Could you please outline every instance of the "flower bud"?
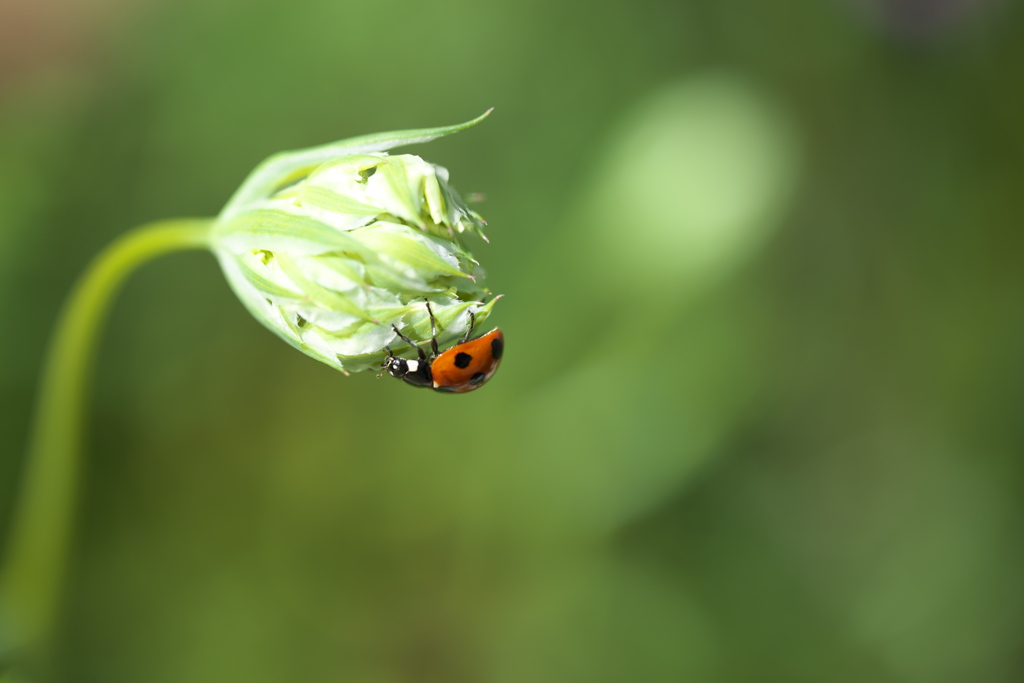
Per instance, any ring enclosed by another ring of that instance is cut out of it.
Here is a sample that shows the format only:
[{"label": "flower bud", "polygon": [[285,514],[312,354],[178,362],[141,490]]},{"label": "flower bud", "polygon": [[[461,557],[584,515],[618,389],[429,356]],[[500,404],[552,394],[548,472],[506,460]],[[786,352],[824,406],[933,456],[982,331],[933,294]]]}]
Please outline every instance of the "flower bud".
[{"label": "flower bud", "polygon": [[436,319],[440,344],[456,339],[467,331],[472,311],[478,324],[485,319],[496,300],[481,283],[484,273],[463,242],[466,233],[482,234],[483,221],[448,184],[448,171],[412,155],[388,155],[386,150],[397,145],[426,141],[461,130],[480,121],[483,117],[459,126],[370,136],[273,157],[257,168],[220,215],[213,233],[213,247],[231,286],[248,310],[263,324],[304,353],[344,372],[376,367],[383,359],[385,346],[402,347],[392,324],[414,339],[429,339],[430,324],[425,301],[429,301]]}]

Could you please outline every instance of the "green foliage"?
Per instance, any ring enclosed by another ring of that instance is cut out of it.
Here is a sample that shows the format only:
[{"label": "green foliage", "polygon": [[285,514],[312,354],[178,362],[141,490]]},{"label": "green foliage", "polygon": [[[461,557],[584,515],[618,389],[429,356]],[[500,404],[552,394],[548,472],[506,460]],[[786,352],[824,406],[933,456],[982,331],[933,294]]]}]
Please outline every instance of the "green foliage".
[{"label": "green foliage", "polygon": [[407,329],[415,317],[426,319],[426,299],[433,305],[439,343],[465,336],[473,319],[483,323],[497,299],[483,303],[490,293],[479,281],[482,271],[462,240],[464,232],[482,236],[483,220],[449,187],[447,171],[413,155],[386,155],[392,147],[431,140],[468,128],[485,118],[489,113],[458,126],[369,135],[305,150],[276,154],[254,170],[219,215],[210,243],[231,286],[251,315],[295,348],[343,372],[379,368],[388,347],[400,339],[394,329]]}]

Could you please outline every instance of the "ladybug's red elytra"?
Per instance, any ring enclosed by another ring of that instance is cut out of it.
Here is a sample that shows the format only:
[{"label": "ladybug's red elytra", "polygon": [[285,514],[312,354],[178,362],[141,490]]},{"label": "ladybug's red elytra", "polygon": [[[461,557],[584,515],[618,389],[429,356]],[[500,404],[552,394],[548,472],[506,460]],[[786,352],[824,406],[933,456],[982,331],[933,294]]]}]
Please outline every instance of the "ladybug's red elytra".
[{"label": "ladybug's red elytra", "polygon": [[430,318],[432,335],[431,340],[432,354],[428,357],[418,343],[408,338],[393,324],[392,329],[400,338],[417,350],[419,360],[408,360],[396,357],[389,346],[385,348],[389,354],[382,365],[385,372],[414,386],[431,388],[436,391],[450,393],[465,393],[477,389],[489,380],[495,373],[503,356],[504,338],[502,331],[497,328],[475,339],[469,339],[475,324],[475,315],[470,311],[470,328],[459,343],[442,352],[438,351],[436,322],[428,301],[427,310]]}]

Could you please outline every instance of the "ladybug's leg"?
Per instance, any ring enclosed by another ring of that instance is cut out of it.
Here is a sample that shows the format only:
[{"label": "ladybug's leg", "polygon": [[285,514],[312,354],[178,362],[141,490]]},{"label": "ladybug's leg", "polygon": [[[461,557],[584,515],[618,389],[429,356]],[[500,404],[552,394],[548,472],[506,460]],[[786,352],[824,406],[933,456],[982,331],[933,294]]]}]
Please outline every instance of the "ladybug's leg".
[{"label": "ladybug's leg", "polygon": [[473,311],[469,311],[470,319],[470,324],[469,328],[464,336],[460,342],[460,343],[464,343],[468,341],[475,325],[475,315]]},{"label": "ladybug's leg", "polygon": [[426,306],[431,324],[431,330],[432,334],[431,341],[431,345],[434,358],[439,355],[439,351],[437,341],[436,321],[430,305],[429,301],[426,301]]},{"label": "ladybug's leg", "polygon": [[423,350],[418,343],[413,341],[407,337],[394,325],[392,325],[393,330],[401,339],[409,344],[416,349],[417,352],[421,361],[426,361],[426,356]]}]

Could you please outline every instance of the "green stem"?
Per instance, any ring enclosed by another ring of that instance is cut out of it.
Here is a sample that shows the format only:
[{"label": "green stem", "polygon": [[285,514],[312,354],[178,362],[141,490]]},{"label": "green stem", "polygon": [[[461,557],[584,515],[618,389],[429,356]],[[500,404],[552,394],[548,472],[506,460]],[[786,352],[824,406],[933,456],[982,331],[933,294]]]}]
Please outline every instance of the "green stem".
[{"label": "green stem", "polygon": [[180,250],[208,248],[212,219],[177,219],[146,224],[120,237],[96,257],[73,291],[62,312],[46,358],[24,465],[24,478],[15,503],[14,514],[0,578],[0,655],[33,658],[49,645],[71,536],[78,463],[83,433],[83,406],[99,331],[112,300],[124,280],[139,265],[159,255]]}]

